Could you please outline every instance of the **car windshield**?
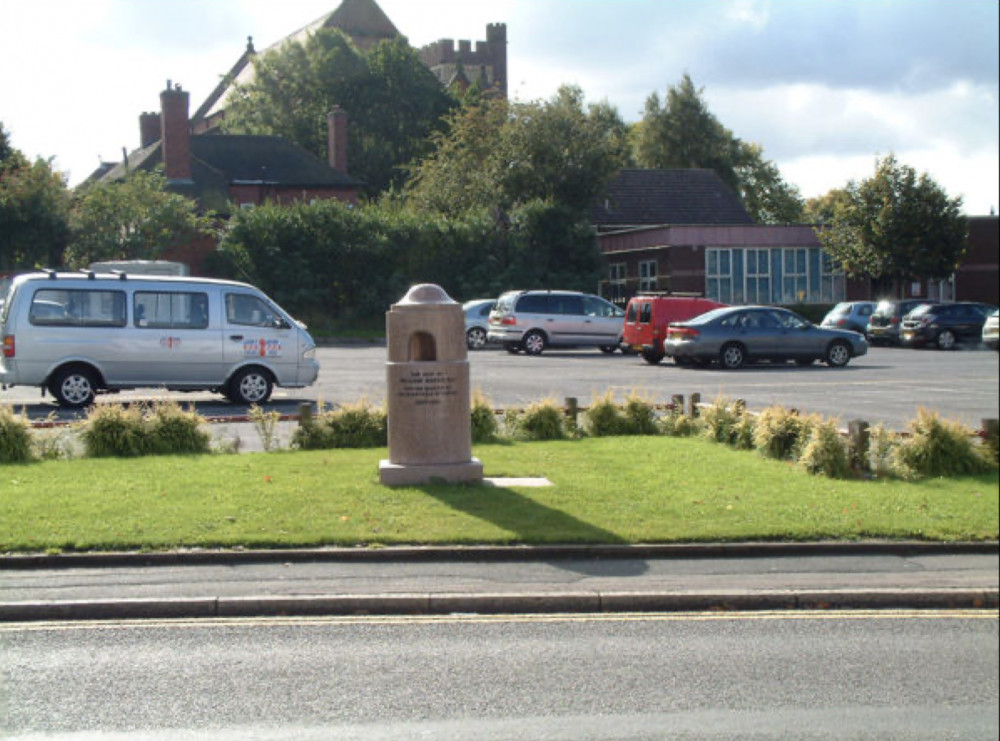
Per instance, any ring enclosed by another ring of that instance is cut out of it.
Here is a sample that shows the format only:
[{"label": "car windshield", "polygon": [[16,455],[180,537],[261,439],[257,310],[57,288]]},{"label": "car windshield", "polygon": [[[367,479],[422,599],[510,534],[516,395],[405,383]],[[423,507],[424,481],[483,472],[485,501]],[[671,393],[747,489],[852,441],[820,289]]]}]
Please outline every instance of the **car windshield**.
[{"label": "car windshield", "polygon": [[931,312],[936,307],[931,304],[922,304],[913,309],[910,313],[911,315],[918,316],[926,314]]}]

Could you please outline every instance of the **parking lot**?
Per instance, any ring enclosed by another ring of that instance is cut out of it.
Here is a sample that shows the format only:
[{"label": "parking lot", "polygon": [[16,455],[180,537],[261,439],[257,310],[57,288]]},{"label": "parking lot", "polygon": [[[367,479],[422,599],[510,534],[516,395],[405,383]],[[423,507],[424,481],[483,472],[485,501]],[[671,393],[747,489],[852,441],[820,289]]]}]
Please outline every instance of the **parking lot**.
[{"label": "parking lot", "polygon": [[[903,430],[921,406],[978,429],[983,418],[997,418],[1000,377],[997,353],[980,348],[949,351],[872,347],[867,355],[853,360],[846,368],[833,369],[820,364],[802,368],[791,363],[779,365],[752,365],[738,371],[676,366],[668,361],[656,366],[643,362],[638,356],[608,355],[592,349],[546,351],[542,356],[512,355],[498,348],[469,352],[471,387],[482,391],[496,408],[522,407],[533,401],[552,398],[561,403],[567,397],[576,397],[582,407],[609,389],[621,400],[632,390],[663,404],[674,395],[699,393],[704,402],[721,395],[745,400],[751,411],[778,404],[843,420],[861,419]],[[339,404],[366,399],[378,405],[385,397],[385,348],[378,345],[321,346],[317,354],[322,367],[317,385],[304,389],[277,389],[269,407],[286,414],[296,414],[301,402]],[[98,397],[100,403],[171,398],[185,403],[194,402],[199,413],[212,418],[246,414],[247,408],[231,404],[211,393],[167,393],[147,389]],[[32,419],[70,419],[81,414],[58,409],[50,396],[42,397],[37,388],[16,387],[0,392],[0,401],[25,409]]]}]

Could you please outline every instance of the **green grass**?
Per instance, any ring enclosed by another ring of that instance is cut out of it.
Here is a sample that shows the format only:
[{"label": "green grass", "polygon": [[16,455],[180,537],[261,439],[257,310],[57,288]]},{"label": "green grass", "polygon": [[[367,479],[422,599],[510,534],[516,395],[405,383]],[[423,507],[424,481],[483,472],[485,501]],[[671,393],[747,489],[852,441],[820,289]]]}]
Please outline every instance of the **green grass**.
[{"label": "green grass", "polygon": [[84,459],[0,467],[0,551],[163,549],[179,547],[292,547],[369,544],[652,543],[658,542],[855,539],[994,540],[998,537],[998,474],[918,481],[842,481],[809,475],[789,464],[695,439],[630,437],[480,446],[473,453],[483,461],[487,476],[545,476],[556,485],[544,488],[496,488],[456,485],[386,488],[379,483],[377,468],[386,450],[342,450],[130,459]]}]

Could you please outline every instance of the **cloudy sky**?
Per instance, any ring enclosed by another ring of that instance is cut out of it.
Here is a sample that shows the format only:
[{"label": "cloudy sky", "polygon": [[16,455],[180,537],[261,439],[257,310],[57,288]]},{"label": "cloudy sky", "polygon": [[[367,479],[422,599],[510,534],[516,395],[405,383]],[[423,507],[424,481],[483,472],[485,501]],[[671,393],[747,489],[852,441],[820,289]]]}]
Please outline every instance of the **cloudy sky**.
[{"label": "cloudy sky", "polygon": [[[647,96],[656,91],[661,97],[687,73],[703,92],[710,111],[739,138],[758,144],[806,198],[872,175],[876,157],[894,153],[901,162],[931,176],[951,196],[962,196],[966,214],[986,214],[999,205],[998,0],[459,0],[378,0],[380,6],[415,47],[443,38],[483,40],[487,23],[507,23],[510,96],[520,100],[548,99],[561,83],[581,86],[588,102],[609,101],[627,121],[639,120]],[[169,78],[190,91],[195,109],[240,55],[250,35],[259,50],[338,7],[335,0],[0,0],[4,31],[0,52],[0,118],[14,146],[29,156],[51,157],[74,185],[87,176],[101,161],[120,160],[122,149],[138,146],[138,114],[159,109],[158,95]]]}]

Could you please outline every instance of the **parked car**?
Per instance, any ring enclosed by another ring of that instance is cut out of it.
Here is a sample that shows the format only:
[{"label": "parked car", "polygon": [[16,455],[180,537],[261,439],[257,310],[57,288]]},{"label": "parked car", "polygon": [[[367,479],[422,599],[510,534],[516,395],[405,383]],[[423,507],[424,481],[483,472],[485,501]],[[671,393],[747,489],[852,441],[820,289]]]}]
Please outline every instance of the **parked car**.
[{"label": "parked car", "polygon": [[946,303],[928,303],[918,307],[905,316],[901,324],[900,337],[902,344],[909,346],[935,345],[942,350],[952,349],[956,344],[969,342],[980,343],[982,336],[982,331],[987,315],[998,307],[972,302],[948,302]]},{"label": "parked car", "polygon": [[779,361],[793,360],[801,365],[808,365],[819,359],[832,367],[843,367],[853,358],[866,354],[868,346],[864,336],[852,331],[819,327],[787,309],[762,306],[738,306],[716,309],[687,321],[669,324],[667,338],[663,344],[665,354],[680,364],[691,362],[706,365],[716,361],[725,369],[737,369],[749,362],[762,360]]},{"label": "parked car", "polygon": [[982,341],[987,347],[996,351],[1000,351],[1000,344],[998,344],[998,332],[1000,332],[1000,318],[998,318],[999,311],[993,311],[987,318],[982,330]]},{"label": "parked car", "polygon": [[530,355],[539,355],[548,347],[595,346],[609,354],[621,345],[624,311],[607,300],[595,295],[569,291],[510,291],[501,295],[490,315],[488,341],[501,343],[508,352],[515,353],[522,350]]},{"label": "parked car", "polygon": [[820,325],[824,327],[832,327],[849,330],[865,334],[867,330],[870,317],[877,306],[877,302],[867,301],[839,302],[827,313]]},{"label": "parked car", "polygon": [[890,345],[897,345],[900,341],[899,332],[901,323],[904,316],[929,300],[925,299],[910,299],[906,300],[888,299],[879,301],[869,320],[866,333],[869,343],[873,345],[881,344]]},{"label": "parked car", "polygon": [[630,299],[625,312],[622,347],[623,351],[638,352],[649,364],[657,364],[664,358],[663,340],[666,335],[667,325],[671,322],[687,320],[705,312],[726,305],[702,297],[662,295],[639,295]]},{"label": "parked car", "polygon": [[488,344],[489,315],[497,299],[475,299],[463,303],[463,309],[465,316],[465,323],[466,341],[468,349],[473,350],[481,349]]}]

